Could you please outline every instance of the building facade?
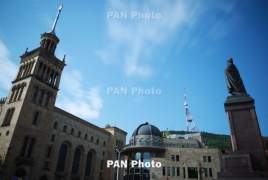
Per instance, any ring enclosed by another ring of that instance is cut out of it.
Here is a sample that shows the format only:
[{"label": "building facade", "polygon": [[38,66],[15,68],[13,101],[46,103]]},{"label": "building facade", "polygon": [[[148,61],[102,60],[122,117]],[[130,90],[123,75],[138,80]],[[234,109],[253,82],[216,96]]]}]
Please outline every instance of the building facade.
[{"label": "building facade", "polygon": [[[220,170],[220,151],[217,149],[210,149],[203,144],[201,133],[190,134],[183,136],[179,136],[175,137],[171,135],[164,139],[158,128],[148,123],[140,125],[134,132],[130,140],[123,153],[127,156],[128,165],[125,171],[125,179],[130,180],[160,180],[167,179],[171,180],[184,179],[217,179],[217,174]],[[133,161],[143,162],[133,166]]]},{"label": "building facade", "polygon": [[20,65],[7,97],[0,100],[0,156],[1,160],[0,173],[0,179],[4,180],[17,179],[29,180],[38,179],[42,180],[63,179],[101,179],[108,180],[113,179],[116,173],[116,169],[106,167],[106,163],[108,159],[117,159],[115,147],[122,148],[125,143],[127,133],[120,129],[115,127],[100,128],[61,109],[55,106],[55,103],[59,89],[62,73],[65,66],[65,57],[62,61],[54,55],[57,46],[60,40],[55,33],[54,25],[51,32],[42,34],[41,39],[40,46],[30,52],[26,51],[21,57]]}]

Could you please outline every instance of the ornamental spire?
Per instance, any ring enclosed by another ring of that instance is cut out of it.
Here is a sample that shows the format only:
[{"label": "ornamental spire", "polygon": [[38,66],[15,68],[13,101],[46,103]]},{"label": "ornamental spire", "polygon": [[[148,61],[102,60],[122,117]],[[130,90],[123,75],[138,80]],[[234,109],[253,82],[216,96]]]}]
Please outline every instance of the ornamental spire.
[{"label": "ornamental spire", "polygon": [[56,35],[55,32],[56,25],[60,14],[61,10],[63,6],[62,4],[58,9],[58,14],[57,12],[56,18],[53,25],[52,30],[49,32],[51,33],[55,35]]}]

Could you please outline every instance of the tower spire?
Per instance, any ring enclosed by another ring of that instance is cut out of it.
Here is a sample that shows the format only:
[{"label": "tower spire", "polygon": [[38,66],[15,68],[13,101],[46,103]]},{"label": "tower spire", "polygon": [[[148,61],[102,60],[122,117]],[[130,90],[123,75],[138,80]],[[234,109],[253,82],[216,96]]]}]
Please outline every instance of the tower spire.
[{"label": "tower spire", "polygon": [[199,132],[198,128],[196,126],[190,113],[186,99],[186,90],[184,87],[184,104],[186,111],[186,131],[189,132],[189,131],[194,132]]},{"label": "tower spire", "polygon": [[63,7],[63,5],[60,5],[59,9],[58,7],[58,12],[55,19],[54,23],[52,27],[52,30],[49,32],[51,33],[55,35],[56,35],[55,32],[55,30],[57,23],[61,10]]}]

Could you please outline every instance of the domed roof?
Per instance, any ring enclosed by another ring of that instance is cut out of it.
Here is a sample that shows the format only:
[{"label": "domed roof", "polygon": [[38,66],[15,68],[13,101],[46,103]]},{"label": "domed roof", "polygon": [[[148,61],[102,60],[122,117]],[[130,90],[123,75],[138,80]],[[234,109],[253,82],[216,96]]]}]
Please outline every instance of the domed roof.
[{"label": "domed roof", "polygon": [[141,135],[151,135],[155,136],[162,137],[161,133],[159,129],[153,125],[152,125],[147,122],[145,124],[141,124],[133,133],[132,136]]}]

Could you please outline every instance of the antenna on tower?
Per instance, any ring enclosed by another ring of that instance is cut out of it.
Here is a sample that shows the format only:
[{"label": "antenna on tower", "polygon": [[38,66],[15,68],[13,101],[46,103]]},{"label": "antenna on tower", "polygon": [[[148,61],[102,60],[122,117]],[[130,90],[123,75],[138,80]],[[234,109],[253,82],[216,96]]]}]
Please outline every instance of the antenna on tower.
[{"label": "antenna on tower", "polygon": [[55,27],[56,29],[57,22],[59,18],[60,13],[63,7],[63,5],[60,5],[59,9],[58,7],[58,12],[55,19],[54,23],[52,27],[52,30],[49,32],[51,33],[55,35],[56,35],[55,32]]},{"label": "antenna on tower", "polygon": [[196,126],[190,113],[186,99],[186,90],[184,87],[184,104],[186,111],[186,132],[200,132]]}]

